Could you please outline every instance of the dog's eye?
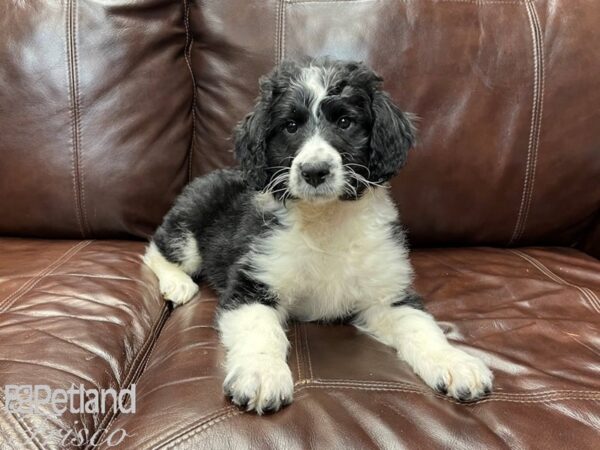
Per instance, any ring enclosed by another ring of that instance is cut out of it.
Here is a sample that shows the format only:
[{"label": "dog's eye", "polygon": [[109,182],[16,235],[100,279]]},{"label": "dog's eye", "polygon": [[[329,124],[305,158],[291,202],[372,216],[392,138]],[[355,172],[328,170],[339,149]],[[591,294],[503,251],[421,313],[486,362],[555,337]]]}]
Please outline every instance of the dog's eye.
[{"label": "dog's eye", "polygon": [[339,118],[337,122],[337,126],[342,129],[346,129],[349,128],[352,123],[352,119],[346,116]]},{"label": "dog's eye", "polygon": [[292,134],[296,133],[298,129],[298,123],[292,120],[290,120],[285,124],[285,128],[288,133]]}]

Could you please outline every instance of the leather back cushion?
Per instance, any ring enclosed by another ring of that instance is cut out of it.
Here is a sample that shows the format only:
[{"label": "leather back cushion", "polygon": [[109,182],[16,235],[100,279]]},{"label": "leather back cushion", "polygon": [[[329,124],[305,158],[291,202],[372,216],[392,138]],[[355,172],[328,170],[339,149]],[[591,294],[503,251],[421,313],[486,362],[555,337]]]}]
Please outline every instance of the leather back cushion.
[{"label": "leather back cushion", "polygon": [[4,1],[0,7],[0,219],[0,234],[73,237],[147,236],[191,174],[195,176],[232,163],[231,127],[253,107],[258,78],[283,58],[323,54],[366,61],[385,77],[385,87],[400,106],[421,116],[419,143],[401,174],[394,180],[392,190],[414,245],[467,244],[573,244],[585,237],[600,204],[600,108],[600,62],[595,44],[600,38],[600,29],[596,25],[600,3],[581,0],[336,0],[208,0],[201,2],[164,0],[60,2],[40,0],[29,2]]},{"label": "leather back cushion", "polygon": [[232,125],[251,109],[256,91],[256,79],[283,58],[324,55],[363,60],[383,75],[385,87],[401,107],[421,116],[419,144],[410,156],[408,165],[393,182],[392,190],[414,245],[477,244],[519,245],[535,243],[572,245],[586,233],[600,204],[600,76],[600,61],[596,44],[600,39],[600,29],[597,25],[600,3],[580,0],[490,0],[472,1],[468,0],[228,1],[210,0],[192,7],[191,16],[195,39],[192,55],[197,96],[194,174],[200,174],[232,163],[229,136]]},{"label": "leather back cushion", "polygon": [[168,0],[119,1],[25,1],[7,0],[0,7],[0,234],[63,237],[141,236],[152,232],[172,200],[187,181],[192,122],[192,82],[184,56],[186,36],[182,3]]}]

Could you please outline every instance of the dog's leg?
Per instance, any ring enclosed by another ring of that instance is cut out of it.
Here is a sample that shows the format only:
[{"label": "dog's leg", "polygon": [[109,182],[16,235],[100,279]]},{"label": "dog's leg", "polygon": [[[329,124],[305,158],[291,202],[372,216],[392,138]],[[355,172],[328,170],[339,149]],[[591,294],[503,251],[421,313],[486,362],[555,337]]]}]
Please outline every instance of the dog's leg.
[{"label": "dog's leg", "polygon": [[492,373],[481,360],[449,344],[443,333],[431,315],[420,309],[418,299],[410,294],[405,300],[389,305],[378,305],[367,308],[358,315],[357,326],[366,331],[382,342],[395,348],[402,359],[432,388],[460,401],[470,401],[478,399],[491,391],[493,377]]},{"label": "dog's leg", "polygon": [[144,263],[149,266],[156,275],[159,280],[159,286],[161,293],[166,300],[170,300],[177,306],[185,304],[196,295],[199,289],[190,276],[199,269],[200,260],[199,255],[196,259],[191,255],[180,263],[176,264],[169,261],[165,258],[156,245],[155,242],[151,242],[144,256]]},{"label": "dog's leg", "polygon": [[247,303],[230,310],[221,310],[218,321],[222,342],[226,349],[226,377],[224,383],[225,394],[230,397],[233,403],[249,411],[254,410],[259,414],[277,410],[293,401],[293,383],[291,371],[286,361],[289,344],[282,325],[284,319],[274,307],[259,303]]}]

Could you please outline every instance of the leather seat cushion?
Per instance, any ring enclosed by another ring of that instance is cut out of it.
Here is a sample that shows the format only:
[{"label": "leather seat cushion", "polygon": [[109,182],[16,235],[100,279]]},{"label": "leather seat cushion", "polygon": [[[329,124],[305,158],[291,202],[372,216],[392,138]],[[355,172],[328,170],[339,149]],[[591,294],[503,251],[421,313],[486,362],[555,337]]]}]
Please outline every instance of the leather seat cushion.
[{"label": "leather seat cushion", "polygon": [[[65,389],[83,384],[86,389],[127,388],[138,379],[169,311],[160,296],[153,274],[140,262],[144,244],[140,242],[110,241],[55,241],[0,239],[0,362],[0,385],[47,385],[51,388]],[[0,421],[0,448],[15,448],[61,448],[61,430],[71,430],[75,433],[84,427],[93,433],[96,429],[106,427],[113,418],[110,407],[106,414],[64,414],[56,419],[39,415],[10,414],[3,406]],[[3,387],[0,400],[5,401]],[[49,408],[43,406],[43,412],[50,412]]]},{"label": "leather seat cushion", "polygon": [[288,331],[292,347],[289,360],[296,383],[295,402],[277,414],[260,417],[240,411],[222,397],[223,355],[213,321],[216,299],[206,287],[201,298],[175,310],[167,322],[138,385],[137,415],[121,415],[112,425],[135,435],[124,442],[125,448],[307,448],[318,444],[319,448],[415,448],[421,446],[463,448],[558,448],[568,437],[571,448],[592,448],[598,439],[597,426],[600,415],[600,380],[598,328],[600,324],[600,262],[573,249],[531,248],[520,250],[474,248],[418,250],[411,256],[417,273],[416,286],[453,343],[484,359],[496,373],[495,389],[491,397],[469,405],[459,404],[431,392],[391,350],[347,325],[291,324]]}]

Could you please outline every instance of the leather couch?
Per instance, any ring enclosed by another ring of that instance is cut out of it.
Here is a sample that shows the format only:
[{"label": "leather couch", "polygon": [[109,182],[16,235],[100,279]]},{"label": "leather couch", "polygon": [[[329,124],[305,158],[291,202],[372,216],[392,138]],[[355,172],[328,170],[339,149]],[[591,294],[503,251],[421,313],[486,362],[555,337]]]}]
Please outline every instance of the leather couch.
[{"label": "leather couch", "polygon": [[[0,449],[113,448],[138,449],[278,448],[282,449],[445,448],[591,449],[600,447],[600,165],[600,3],[589,0],[69,0],[3,0],[0,9],[0,385],[41,385],[65,389],[74,384],[96,389],[136,387],[136,414],[66,413],[56,417],[10,411],[0,391]],[[258,77],[284,58],[325,54],[366,61],[385,78],[385,87],[404,109],[420,115],[419,143],[391,187],[410,237],[417,288],[453,343],[486,360],[496,376],[493,395],[473,404],[458,404],[429,390],[389,349],[344,324],[291,323],[289,360],[296,382],[294,403],[277,414],[260,417],[239,410],[222,397],[223,355],[213,323],[216,297],[207,286],[187,305],[172,311],[160,296],[154,275],[140,262],[145,242],[179,191],[193,177],[232,163],[231,127],[253,106]],[[70,429],[97,433],[97,441],[63,437]],[[118,446],[106,437],[121,429],[128,435]]]}]

